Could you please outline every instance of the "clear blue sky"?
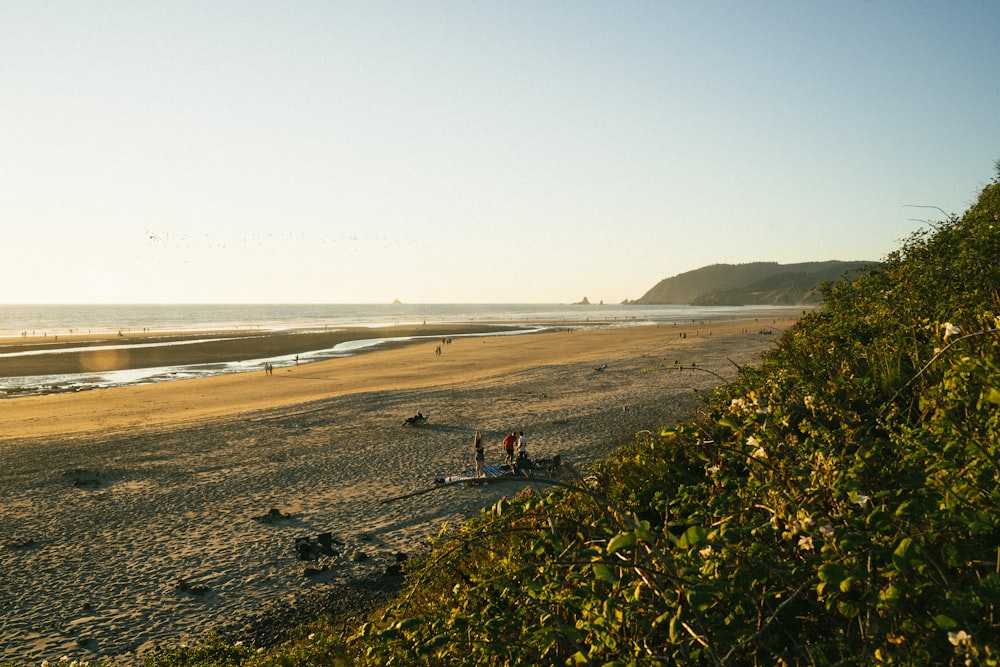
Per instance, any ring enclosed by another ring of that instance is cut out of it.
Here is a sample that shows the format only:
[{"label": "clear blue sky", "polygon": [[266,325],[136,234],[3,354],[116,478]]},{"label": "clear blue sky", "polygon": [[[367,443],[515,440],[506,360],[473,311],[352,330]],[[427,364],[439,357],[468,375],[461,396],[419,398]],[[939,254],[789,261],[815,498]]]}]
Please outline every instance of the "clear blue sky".
[{"label": "clear blue sky", "polygon": [[1000,2],[865,1],[441,2],[68,1],[0,0],[0,303],[141,302],[573,302],[637,298],[663,278],[714,263],[881,259],[924,221],[943,217],[923,204],[961,215],[992,176],[1000,150]]}]

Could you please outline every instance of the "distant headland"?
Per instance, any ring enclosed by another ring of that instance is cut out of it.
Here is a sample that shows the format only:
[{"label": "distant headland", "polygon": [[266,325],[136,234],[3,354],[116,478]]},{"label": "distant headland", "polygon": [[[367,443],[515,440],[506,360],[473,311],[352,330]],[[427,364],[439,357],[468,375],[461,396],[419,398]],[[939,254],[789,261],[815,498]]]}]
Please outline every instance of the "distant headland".
[{"label": "distant headland", "polygon": [[759,262],[743,264],[715,264],[663,279],[637,300],[625,300],[625,304],[646,305],[744,306],[749,305],[818,305],[822,300],[821,286],[825,283],[851,277],[878,267],[879,263],[872,261],[837,261],[784,264],[773,262]]}]

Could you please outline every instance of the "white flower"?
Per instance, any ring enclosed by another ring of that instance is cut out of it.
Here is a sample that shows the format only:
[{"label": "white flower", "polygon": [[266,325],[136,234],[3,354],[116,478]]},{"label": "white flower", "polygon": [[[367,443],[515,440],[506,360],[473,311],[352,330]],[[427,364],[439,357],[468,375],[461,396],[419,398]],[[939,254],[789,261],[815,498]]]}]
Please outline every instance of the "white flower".
[{"label": "white flower", "polygon": [[720,468],[718,465],[712,465],[706,469],[710,474],[714,474],[719,472]]},{"label": "white flower", "polygon": [[972,641],[972,637],[964,629],[957,632],[948,632],[948,638],[950,643],[956,646],[965,645],[971,645]]},{"label": "white flower", "polygon": [[704,558],[708,557],[713,553],[713,549],[711,545],[699,550],[699,554]]},{"label": "white flower", "polygon": [[828,539],[831,539],[835,536],[836,532],[832,525],[827,524],[820,527],[820,531],[823,536]]},{"label": "white flower", "polygon": [[243,640],[238,640],[233,644],[236,646],[241,646],[244,644]]},{"label": "white flower", "polygon": [[310,640],[310,641],[315,639],[315,633],[310,633],[307,638]]},{"label": "white flower", "polygon": [[863,507],[871,500],[869,496],[862,494],[858,494],[854,503],[859,505],[859,506]]},{"label": "white flower", "polygon": [[754,436],[748,436],[745,444],[749,447],[755,448],[749,457],[759,459],[767,459],[767,453]]},{"label": "white flower", "polygon": [[814,549],[812,538],[806,535],[804,535],[799,538],[798,545],[801,549],[809,551]]},{"label": "white flower", "polygon": [[945,332],[944,337],[946,339],[950,336],[956,336],[961,334],[961,329],[949,322],[943,324],[944,332]]}]

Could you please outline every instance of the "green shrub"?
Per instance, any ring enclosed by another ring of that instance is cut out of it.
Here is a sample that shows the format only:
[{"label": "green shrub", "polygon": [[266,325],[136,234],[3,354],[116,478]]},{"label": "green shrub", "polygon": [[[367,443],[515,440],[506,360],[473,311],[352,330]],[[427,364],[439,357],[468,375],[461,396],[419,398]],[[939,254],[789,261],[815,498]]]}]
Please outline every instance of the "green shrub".
[{"label": "green shrub", "polygon": [[698,423],[666,430],[619,449],[589,475],[551,493],[528,492],[499,504],[454,535],[440,537],[435,555],[413,573],[410,592],[354,640],[366,664],[597,664],[601,665],[734,664],[997,664],[1000,588],[1000,457],[998,450],[1000,267],[1000,185],[994,181],[965,216],[944,221],[930,231],[916,233],[875,272],[824,287],[824,306],[800,320],[762,360],[712,396],[709,417]]}]

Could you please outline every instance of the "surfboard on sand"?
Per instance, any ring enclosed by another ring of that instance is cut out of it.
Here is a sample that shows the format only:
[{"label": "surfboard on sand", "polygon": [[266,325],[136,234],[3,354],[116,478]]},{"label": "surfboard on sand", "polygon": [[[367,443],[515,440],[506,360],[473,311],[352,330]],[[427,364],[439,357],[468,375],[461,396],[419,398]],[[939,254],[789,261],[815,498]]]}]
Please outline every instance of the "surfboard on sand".
[{"label": "surfboard on sand", "polygon": [[484,476],[480,478],[476,477],[474,469],[468,469],[462,473],[446,477],[437,478],[433,481],[437,484],[446,484],[467,481],[487,480],[502,476],[508,476],[512,475],[510,468],[498,465],[484,465]]}]

